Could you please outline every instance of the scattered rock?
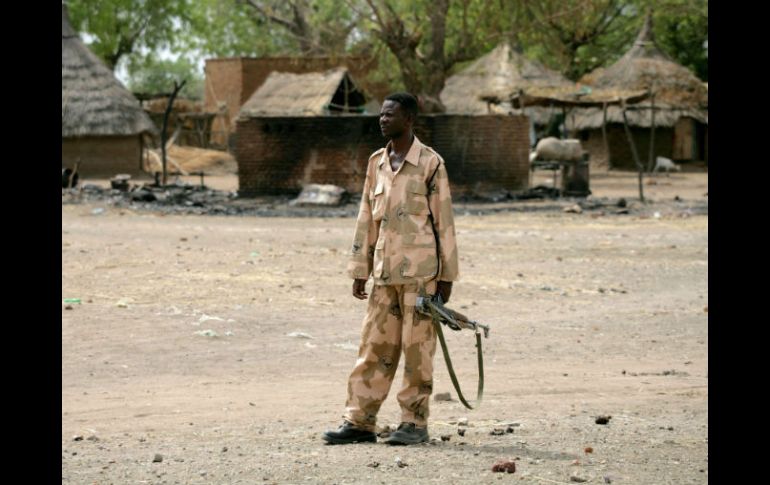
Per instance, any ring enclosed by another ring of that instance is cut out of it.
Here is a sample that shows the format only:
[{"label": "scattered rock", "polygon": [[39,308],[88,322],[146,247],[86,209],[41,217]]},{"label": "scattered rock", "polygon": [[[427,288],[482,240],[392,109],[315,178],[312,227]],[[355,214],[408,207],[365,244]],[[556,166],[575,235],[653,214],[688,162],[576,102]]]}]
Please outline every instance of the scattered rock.
[{"label": "scattered rock", "polygon": [[203,330],[194,332],[194,334],[203,336],[208,337],[218,337],[219,335],[214,331],[210,329],[205,329],[207,330]]},{"label": "scattered rock", "polygon": [[386,438],[390,436],[390,435],[395,429],[390,426],[386,425],[382,427],[376,433],[378,437],[382,438]]},{"label": "scattered rock", "polygon": [[458,428],[457,433],[458,431],[458,435],[462,437],[465,436],[466,429],[464,428]]},{"label": "scattered rock", "polygon": [[495,428],[490,432],[490,436],[491,435],[497,436],[505,434],[505,430],[504,430],[500,428]]},{"label": "scattered rock", "polygon": [[619,199],[616,205],[617,205],[617,207],[623,208],[627,207],[627,202],[624,198],[620,198],[622,199]]},{"label": "scattered rock", "polygon": [[574,204],[574,205],[567,207],[563,208],[563,212],[568,213],[575,213],[580,214],[583,212],[583,208],[579,205],[578,204]]},{"label": "scattered rock", "polygon": [[604,425],[608,424],[608,423],[611,418],[611,416],[598,416],[595,421],[596,424]]},{"label": "scattered rock", "polygon": [[461,426],[468,426],[468,418],[463,417],[458,419],[458,425]]},{"label": "scattered rock", "polygon": [[404,462],[400,457],[396,457],[395,460],[396,465],[400,468],[402,468],[410,465],[407,464],[409,463]]},{"label": "scattered rock", "polygon": [[375,468],[379,467],[380,463],[375,461],[368,464],[367,463],[367,467]]},{"label": "scattered rock", "polygon": [[505,431],[506,433],[511,434],[514,432],[514,428],[512,426],[508,426]]},{"label": "scattered rock", "polygon": [[223,452],[227,452],[228,451],[228,447],[224,446],[226,447],[223,447],[221,451]]},{"label": "scattered rock", "polygon": [[143,202],[152,202],[157,200],[157,198],[153,192],[146,190],[142,189],[131,193],[130,197],[132,201]]},{"label": "scattered rock", "polygon": [[706,313],[708,313],[708,306],[705,306],[703,311]]},{"label": "scattered rock", "polygon": [[99,439],[96,435],[92,435],[87,438],[86,439],[90,441],[95,441],[93,442],[99,441]]},{"label": "scattered rock", "polygon": [[447,434],[443,435],[441,435],[441,441],[450,441],[451,436]]},{"label": "scattered rock", "polygon": [[153,463],[158,463],[163,461],[163,459],[162,455],[156,453],[153,459]]},{"label": "scattered rock", "polygon": [[302,332],[292,332],[288,334],[285,334],[289,337],[300,338],[308,339],[312,339],[314,338],[310,335],[306,333]]},{"label": "scattered rock", "polygon": [[593,453],[593,451],[594,451],[592,447],[586,447],[584,450],[584,451],[586,454]]},{"label": "scattered rock", "polygon": [[447,392],[443,393],[438,393],[434,395],[434,400],[437,401],[452,401],[451,393],[450,392]]},{"label": "scattered rock", "polygon": [[73,310],[73,307],[70,305],[66,305],[65,308],[65,310]]},{"label": "scattered rock", "polygon": [[74,436],[73,437],[73,441],[81,441],[83,440],[83,436],[81,435],[76,435]]},{"label": "scattered rock", "polygon": [[589,481],[586,479],[576,475],[572,475],[571,477],[570,475],[570,481],[575,482],[581,483]]},{"label": "scattered rock", "polygon": [[629,210],[627,209],[619,209],[614,212],[614,213],[618,215],[629,214]]},{"label": "scattered rock", "polygon": [[304,186],[302,191],[298,197],[290,202],[290,206],[338,206],[344,202],[347,194],[344,188],[332,185],[310,184]]},{"label": "scattered rock", "polygon": [[604,476],[604,483],[608,484],[612,483],[612,481],[610,477],[608,476]]},{"label": "scattered rock", "polygon": [[510,461],[501,460],[497,462],[492,466],[492,472],[497,472],[514,473],[516,470],[515,461]]}]

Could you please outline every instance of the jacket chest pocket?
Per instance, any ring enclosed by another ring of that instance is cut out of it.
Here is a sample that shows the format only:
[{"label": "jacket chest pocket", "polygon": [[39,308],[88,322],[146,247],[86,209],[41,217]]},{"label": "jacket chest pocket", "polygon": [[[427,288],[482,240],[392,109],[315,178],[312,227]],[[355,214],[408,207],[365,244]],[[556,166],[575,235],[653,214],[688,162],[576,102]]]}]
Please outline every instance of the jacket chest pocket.
[{"label": "jacket chest pocket", "polygon": [[428,190],[426,184],[421,180],[411,180],[407,184],[406,191],[405,209],[407,213],[415,215],[423,215],[429,213],[428,202]]},{"label": "jacket chest pocket", "polygon": [[380,221],[383,217],[385,213],[386,207],[386,199],[384,191],[384,187],[382,182],[378,182],[374,190],[371,194],[370,198],[370,202],[372,206],[372,217],[374,221]]}]

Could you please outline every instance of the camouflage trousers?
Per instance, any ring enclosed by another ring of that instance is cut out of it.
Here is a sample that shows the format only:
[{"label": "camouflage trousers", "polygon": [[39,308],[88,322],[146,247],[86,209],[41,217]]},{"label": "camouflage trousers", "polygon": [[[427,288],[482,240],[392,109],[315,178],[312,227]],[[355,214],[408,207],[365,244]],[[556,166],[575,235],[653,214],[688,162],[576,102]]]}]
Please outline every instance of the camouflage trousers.
[{"label": "camouflage trousers", "polygon": [[[402,387],[397,396],[401,409],[401,422],[411,422],[420,427],[426,427],[429,413],[429,399],[432,392],[433,359],[436,348],[436,333],[430,318],[420,317],[414,310],[419,287],[415,283],[406,285],[374,286],[369,297],[367,312],[363,322],[362,337],[357,361],[348,381],[348,394],[344,419],[360,428],[373,431],[375,427],[377,414],[390,389],[403,351],[405,363]],[[425,283],[425,290],[430,294],[435,294],[436,281]]]}]

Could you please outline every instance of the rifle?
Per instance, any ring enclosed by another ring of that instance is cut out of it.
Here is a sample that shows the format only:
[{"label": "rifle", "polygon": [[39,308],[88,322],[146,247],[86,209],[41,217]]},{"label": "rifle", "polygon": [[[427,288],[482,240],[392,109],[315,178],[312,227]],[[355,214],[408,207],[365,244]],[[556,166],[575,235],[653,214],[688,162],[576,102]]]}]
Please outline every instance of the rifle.
[{"label": "rifle", "polygon": [[484,337],[488,338],[490,330],[489,326],[481,324],[458,312],[445,307],[440,293],[433,296],[424,294],[417,297],[415,309],[420,314],[431,318],[441,345],[446,364],[453,384],[463,405],[469,409],[474,409],[463,396],[449,356],[441,325],[445,325],[451,329],[457,331],[464,329],[470,329],[474,331],[476,338],[477,356],[479,371],[479,376],[477,394],[475,405],[479,405],[482,399],[484,382],[483,371],[483,364],[481,340],[481,330],[483,330]]}]

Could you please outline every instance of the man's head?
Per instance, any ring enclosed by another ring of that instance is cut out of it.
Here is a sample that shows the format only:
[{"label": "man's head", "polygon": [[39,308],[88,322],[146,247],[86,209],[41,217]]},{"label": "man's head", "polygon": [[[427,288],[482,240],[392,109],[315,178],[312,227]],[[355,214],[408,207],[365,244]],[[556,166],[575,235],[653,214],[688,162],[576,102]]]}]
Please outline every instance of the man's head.
[{"label": "man's head", "polygon": [[387,96],[384,101],[380,113],[380,125],[383,136],[390,138],[397,138],[403,134],[406,130],[411,130],[413,125],[416,120],[418,112],[418,106],[417,99],[412,95],[408,93],[394,93]]}]

